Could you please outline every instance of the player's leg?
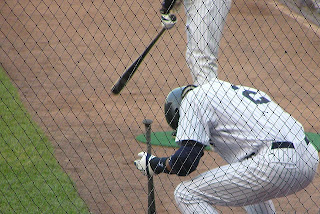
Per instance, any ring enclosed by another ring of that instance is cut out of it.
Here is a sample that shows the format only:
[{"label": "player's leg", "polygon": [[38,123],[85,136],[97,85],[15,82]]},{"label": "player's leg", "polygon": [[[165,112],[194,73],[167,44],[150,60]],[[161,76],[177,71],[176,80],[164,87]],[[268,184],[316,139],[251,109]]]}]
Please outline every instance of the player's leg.
[{"label": "player's leg", "polygon": [[[179,208],[182,212],[182,213],[186,213],[195,214],[193,213],[213,214],[218,213],[209,203],[202,201],[201,202],[191,203],[180,203],[178,204]],[[275,214],[276,212],[275,208],[272,201],[270,199],[269,201],[263,202],[258,204],[246,206],[244,208],[248,214],[266,213],[270,213]]]},{"label": "player's leg", "polygon": [[[262,208],[262,202],[266,205],[271,202],[264,202],[277,197],[282,197],[300,190],[304,188],[312,181],[318,164],[316,154],[313,150],[312,145],[307,148],[304,146],[298,146],[294,149],[289,148],[271,149],[271,147],[266,147],[257,155],[254,158],[224,166],[203,173],[189,181],[183,182],[175,189],[175,197],[179,207],[184,207],[191,212],[196,211],[205,207],[210,207],[215,205],[226,206],[242,206],[255,205],[251,207],[247,207],[247,209]],[[270,203],[269,212],[274,214],[274,208]],[[201,203],[201,207],[197,207],[197,203]]]},{"label": "player's leg", "polygon": [[[216,213],[216,210],[212,207],[216,205],[225,206],[247,206],[245,209],[250,213],[258,213],[254,210],[263,210],[263,213],[269,214],[274,214],[275,209],[271,201],[264,202],[266,197],[268,194],[268,189],[272,189],[268,182],[264,183],[267,180],[264,174],[264,169],[258,170],[254,172],[250,169],[248,169],[248,164],[236,163],[234,164],[228,165],[217,168],[201,174],[190,181],[183,182],[175,189],[175,199],[180,210],[184,213],[205,213],[207,212]],[[252,202],[257,203],[249,206]],[[263,175],[257,175],[260,173]]]},{"label": "player's leg", "polygon": [[204,201],[198,201],[194,203],[179,203],[179,198],[177,199],[176,197],[176,201],[179,209],[183,214],[193,214],[197,213],[206,214],[217,214],[220,212],[218,212],[208,203]]},{"label": "player's leg", "polygon": [[[256,179],[252,172],[248,169],[247,165],[243,165],[242,163],[234,163],[234,164],[223,166],[203,173],[191,180],[183,182],[177,186],[175,193],[175,197],[177,204],[183,213],[201,213],[207,210],[214,210],[213,206],[217,205],[224,206],[243,206],[247,205],[254,200],[258,203],[264,201],[264,195],[260,196],[254,191],[262,187],[259,179]],[[256,199],[261,196],[261,201]]]},{"label": "player's leg", "polygon": [[267,201],[263,202],[257,204],[245,206],[244,208],[248,214],[267,213],[271,213],[275,214],[276,212],[274,205],[271,199]]},{"label": "player's leg", "polygon": [[187,44],[186,59],[192,75],[195,85],[200,85],[217,76],[217,69],[218,71],[217,61],[219,46],[226,18],[231,6],[231,0],[215,0],[217,1],[207,0],[197,1],[185,0],[185,5],[187,21],[186,23],[187,39]]}]

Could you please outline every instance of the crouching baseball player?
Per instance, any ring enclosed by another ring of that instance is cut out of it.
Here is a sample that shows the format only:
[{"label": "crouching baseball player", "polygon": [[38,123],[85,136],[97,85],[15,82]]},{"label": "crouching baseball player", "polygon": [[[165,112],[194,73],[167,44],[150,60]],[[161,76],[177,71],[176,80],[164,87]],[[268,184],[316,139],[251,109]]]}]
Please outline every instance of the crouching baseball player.
[{"label": "crouching baseball player", "polygon": [[286,112],[281,107],[271,100],[269,96],[259,90],[247,87],[234,85],[214,78],[208,83],[198,87],[188,86],[174,89],[167,97],[165,105],[165,115],[169,124],[173,129],[177,129],[176,142],[181,146],[172,156],[159,158],[143,152],[139,153],[140,159],[135,161],[136,167],[144,173],[152,175],[161,173],[176,174],[180,176],[185,176],[196,170],[200,159],[204,154],[203,150],[205,146],[212,145],[220,156],[227,161],[228,165],[215,168],[201,174],[189,181],[183,182],[177,186],[174,193],[177,204],[182,213],[218,213],[213,206],[243,206],[248,213],[275,213],[275,207],[270,199],[286,196],[301,190],[310,184],[316,174],[319,158],[316,150],[306,137],[302,125]]}]

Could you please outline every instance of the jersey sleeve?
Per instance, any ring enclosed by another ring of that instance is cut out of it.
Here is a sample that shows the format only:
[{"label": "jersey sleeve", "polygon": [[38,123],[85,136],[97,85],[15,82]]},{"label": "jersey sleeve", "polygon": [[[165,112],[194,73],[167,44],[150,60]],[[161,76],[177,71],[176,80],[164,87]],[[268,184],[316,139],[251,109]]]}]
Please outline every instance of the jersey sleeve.
[{"label": "jersey sleeve", "polygon": [[213,112],[209,108],[208,103],[206,100],[206,96],[201,96],[201,93],[196,93],[196,96],[194,91],[191,91],[183,100],[180,107],[179,112],[180,116],[178,126],[176,138],[176,143],[185,140],[192,140],[200,143],[204,145],[209,145],[209,135],[210,137],[209,131],[208,124],[214,117],[214,115],[209,115]]}]

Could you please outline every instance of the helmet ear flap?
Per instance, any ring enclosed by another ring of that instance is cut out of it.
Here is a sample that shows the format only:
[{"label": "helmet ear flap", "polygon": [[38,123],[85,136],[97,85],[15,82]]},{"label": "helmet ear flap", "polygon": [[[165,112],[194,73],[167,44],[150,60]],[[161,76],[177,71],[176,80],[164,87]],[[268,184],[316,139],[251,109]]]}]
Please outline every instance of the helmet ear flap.
[{"label": "helmet ear flap", "polygon": [[169,125],[172,129],[176,130],[178,126],[179,116],[179,109],[176,103],[170,102],[166,102],[165,105],[165,114],[166,120]]},{"label": "helmet ear flap", "polygon": [[165,102],[165,114],[166,120],[170,127],[175,130],[177,129],[179,120],[179,110],[182,100],[186,95],[187,93],[196,87],[197,86],[192,85],[188,85],[188,86],[181,87],[173,89],[168,95]]},{"label": "helmet ear flap", "polygon": [[168,95],[165,102],[165,117],[167,122],[172,129],[176,130],[178,126],[179,116],[179,110],[182,99],[181,94],[182,96],[182,91],[184,87],[180,87],[172,90]]}]

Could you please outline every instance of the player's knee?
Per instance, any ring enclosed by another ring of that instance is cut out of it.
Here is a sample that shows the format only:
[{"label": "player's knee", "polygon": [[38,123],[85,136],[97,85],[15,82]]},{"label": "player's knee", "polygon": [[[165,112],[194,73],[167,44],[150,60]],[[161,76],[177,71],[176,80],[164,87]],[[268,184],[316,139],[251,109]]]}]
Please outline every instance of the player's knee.
[{"label": "player's knee", "polygon": [[189,187],[188,182],[181,182],[176,188],[174,192],[175,199],[178,204],[182,203],[186,203],[191,201],[192,199],[193,201],[192,189],[188,188]]},{"label": "player's knee", "polygon": [[180,183],[176,188],[174,192],[175,199],[178,205],[179,204],[181,203],[183,199],[183,195],[184,195],[186,190],[185,189],[185,185],[184,187],[183,183]]}]

